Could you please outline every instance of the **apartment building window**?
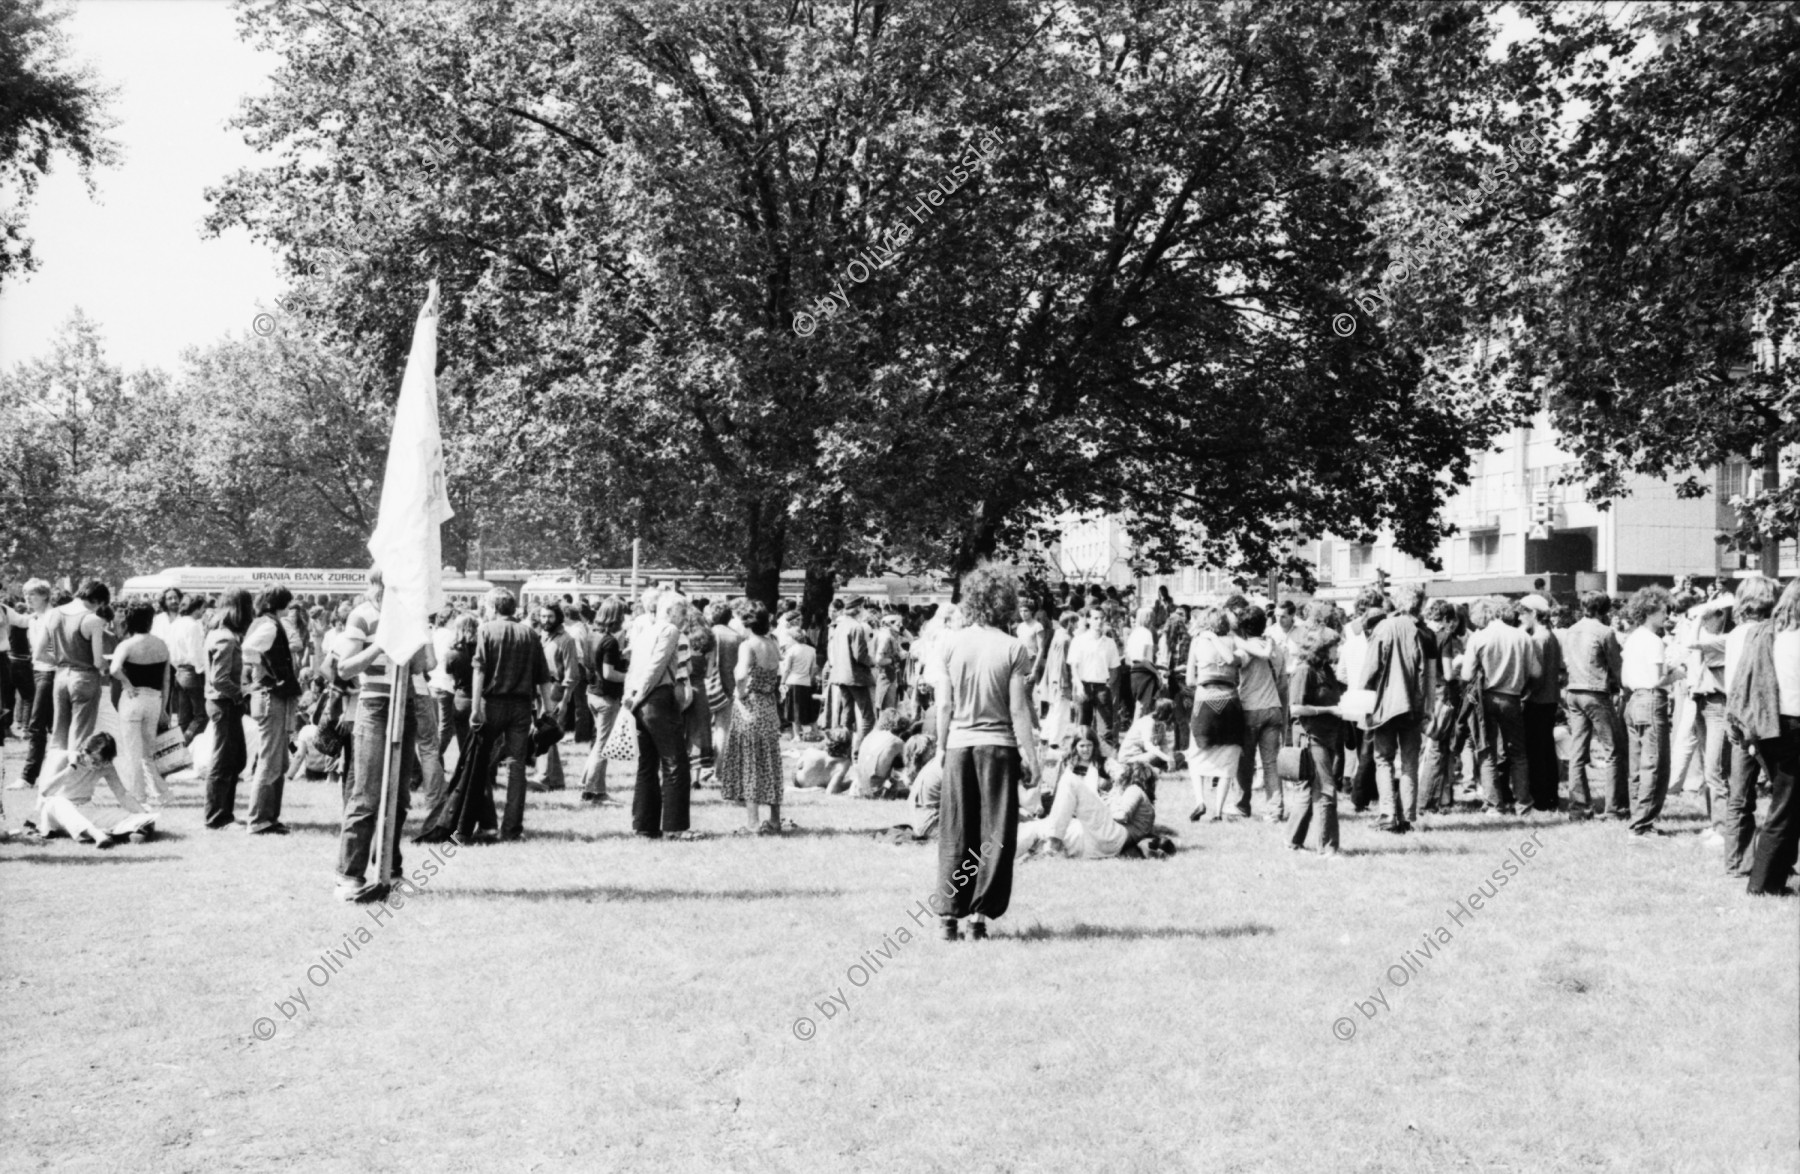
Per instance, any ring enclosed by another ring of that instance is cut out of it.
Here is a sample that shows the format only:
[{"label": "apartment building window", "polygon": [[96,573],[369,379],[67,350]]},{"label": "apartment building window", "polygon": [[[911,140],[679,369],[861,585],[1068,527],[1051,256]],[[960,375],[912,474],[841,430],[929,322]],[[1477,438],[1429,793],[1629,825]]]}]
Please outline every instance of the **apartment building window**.
[{"label": "apartment building window", "polygon": [[1718,500],[1723,503],[1728,503],[1733,496],[1747,496],[1755,491],[1756,478],[1749,462],[1740,458],[1731,458],[1721,465],[1718,471]]},{"label": "apartment building window", "polygon": [[1474,572],[1491,572],[1498,569],[1500,536],[1498,532],[1471,535],[1469,539],[1469,571]]},{"label": "apartment building window", "polygon": [[1348,577],[1352,580],[1374,576],[1374,548],[1372,544],[1351,544],[1349,548],[1349,558]]}]

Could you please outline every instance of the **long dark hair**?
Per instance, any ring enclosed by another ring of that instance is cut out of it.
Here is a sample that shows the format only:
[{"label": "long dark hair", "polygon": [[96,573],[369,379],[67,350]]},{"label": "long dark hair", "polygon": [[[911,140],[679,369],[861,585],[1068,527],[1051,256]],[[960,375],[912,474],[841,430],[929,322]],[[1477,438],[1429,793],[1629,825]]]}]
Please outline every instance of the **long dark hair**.
[{"label": "long dark hair", "polygon": [[254,617],[251,594],[245,589],[239,588],[227,591],[222,595],[219,605],[219,625],[240,637],[244,634]]}]

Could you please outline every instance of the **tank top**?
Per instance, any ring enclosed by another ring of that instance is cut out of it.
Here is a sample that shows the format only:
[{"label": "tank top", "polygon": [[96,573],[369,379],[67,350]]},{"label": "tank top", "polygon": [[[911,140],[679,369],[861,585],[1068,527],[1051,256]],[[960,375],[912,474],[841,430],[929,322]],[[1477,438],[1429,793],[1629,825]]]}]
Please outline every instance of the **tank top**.
[{"label": "tank top", "polygon": [[51,658],[58,666],[89,672],[98,672],[93,659],[91,635],[81,632],[81,627],[91,619],[96,626],[103,622],[89,610],[73,614],[57,609],[51,628]]},{"label": "tank top", "polygon": [[161,688],[168,661],[141,663],[126,661],[123,665],[125,676],[131,685],[138,688]]}]

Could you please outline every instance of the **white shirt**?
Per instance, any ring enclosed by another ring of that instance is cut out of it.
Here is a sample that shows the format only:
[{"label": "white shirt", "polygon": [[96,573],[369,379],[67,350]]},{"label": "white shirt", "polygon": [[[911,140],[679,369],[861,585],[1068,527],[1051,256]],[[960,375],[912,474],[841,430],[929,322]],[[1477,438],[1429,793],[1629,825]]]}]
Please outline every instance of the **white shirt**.
[{"label": "white shirt", "polygon": [[1153,663],[1155,658],[1155,636],[1148,627],[1135,626],[1127,637],[1124,659],[1129,662],[1140,661],[1146,663]]},{"label": "white shirt", "polygon": [[1778,686],[1778,703],[1779,713],[1784,716],[1800,718],[1800,630],[1779,631],[1774,637],[1773,656]]},{"label": "white shirt", "polygon": [[455,638],[455,629],[449,626],[444,626],[433,630],[431,639],[437,662],[436,666],[428,676],[428,684],[431,689],[448,694],[455,693],[455,682],[448,674],[447,665],[451,648]]},{"label": "white shirt", "polygon": [[1090,630],[1084,630],[1072,640],[1069,651],[1070,664],[1077,679],[1085,683],[1106,684],[1110,682],[1112,672],[1120,663],[1119,649],[1110,638]]},{"label": "white shirt", "polygon": [[170,622],[164,639],[170,650],[171,662],[177,666],[185,666],[197,671],[205,669],[206,663],[204,650],[205,630],[198,619],[190,615],[174,617]]},{"label": "white shirt", "polygon": [[1641,626],[1633,630],[1623,645],[1621,683],[1627,689],[1664,689],[1665,644],[1662,639],[1647,628]]},{"label": "white shirt", "polygon": [[1746,623],[1735,628],[1726,636],[1725,660],[1723,677],[1725,690],[1729,694],[1737,666],[1741,661],[1745,642],[1749,633],[1749,627]]},{"label": "white shirt", "polygon": [[51,653],[49,631],[49,626],[52,621],[53,611],[47,610],[32,618],[28,626],[28,640],[32,656],[32,666],[34,671],[54,672],[56,665]]}]

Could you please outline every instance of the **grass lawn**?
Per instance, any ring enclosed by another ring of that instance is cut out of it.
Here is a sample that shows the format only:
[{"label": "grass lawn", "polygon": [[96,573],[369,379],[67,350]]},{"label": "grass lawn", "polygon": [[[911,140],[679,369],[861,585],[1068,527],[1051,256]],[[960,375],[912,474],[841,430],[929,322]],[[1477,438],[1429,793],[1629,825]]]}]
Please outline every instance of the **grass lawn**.
[{"label": "grass lawn", "polygon": [[[331,899],[340,803],[325,783],[290,787],[285,840],[201,828],[198,786],[179,786],[160,841],[102,852],[64,840],[0,846],[4,1170],[903,1171],[1789,1171],[1800,1169],[1800,901],[1748,898],[1693,834],[1628,845],[1622,827],[1453,816],[1398,842],[1351,817],[1338,862],[1283,851],[1281,829],[1259,822],[1188,825],[1188,787],[1166,779],[1161,818],[1180,827],[1183,849],[1170,861],[1022,861],[1011,910],[988,943],[939,943],[908,914],[932,888],[934,851],[875,842],[865,833],[905,819],[904,805],[790,792],[791,838],[729,839],[743,812],[705,791],[693,806],[701,843],[645,842],[629,836],[629,765],[612,773],[620,805],[583,810],[573,791],[531,797],[525,844],[456,850],[418,896],[381,915]],[[1448,913],[1506,860],[1519,869],[1480,911]],[[8,827],[27,816],[32,792],[5,793]],[[1674,799],[1669,827],[1692,833],[1700,820]],[[1535,834],[1534,857],[1507,854]],[[430,854],[408,845],[408,871]]]}]

